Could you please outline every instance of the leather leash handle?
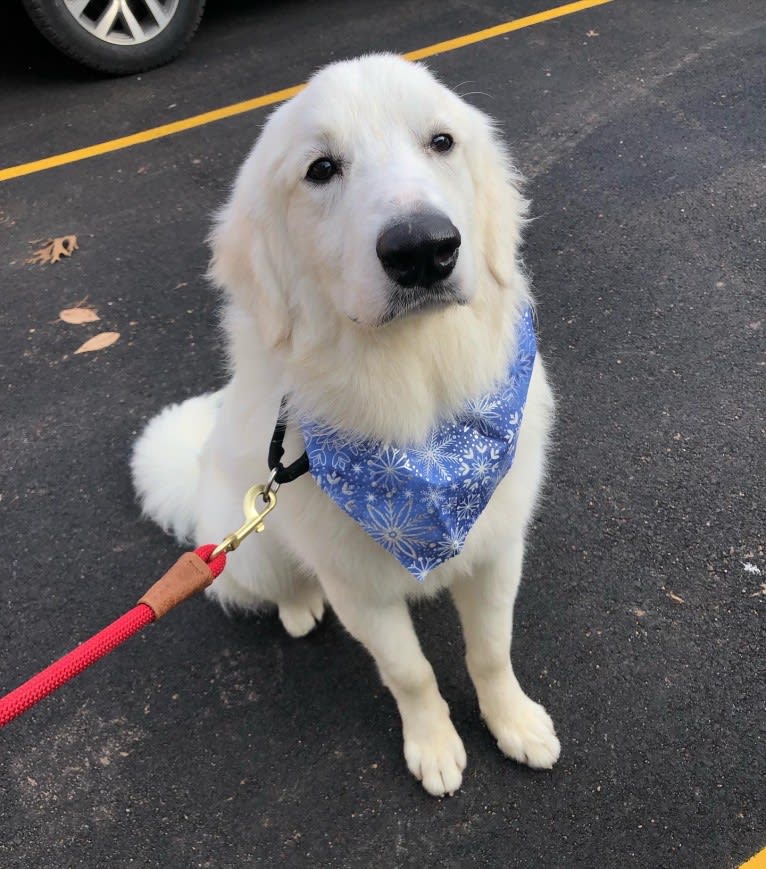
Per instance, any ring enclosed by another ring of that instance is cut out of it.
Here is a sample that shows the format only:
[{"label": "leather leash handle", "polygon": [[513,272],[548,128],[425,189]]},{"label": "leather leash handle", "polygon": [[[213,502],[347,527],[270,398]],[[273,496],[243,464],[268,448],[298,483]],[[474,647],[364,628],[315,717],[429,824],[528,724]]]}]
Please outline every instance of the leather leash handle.
[{"label": "leather leash handle", "polygon": [[154,583],[140,599],[137,603],[147,605],[152,609],[156,620],[161,618],[177,605],[205,589],[213,582],[214,574],[209,564],[192,551],[181,556],[178,560],[158,581]]}]

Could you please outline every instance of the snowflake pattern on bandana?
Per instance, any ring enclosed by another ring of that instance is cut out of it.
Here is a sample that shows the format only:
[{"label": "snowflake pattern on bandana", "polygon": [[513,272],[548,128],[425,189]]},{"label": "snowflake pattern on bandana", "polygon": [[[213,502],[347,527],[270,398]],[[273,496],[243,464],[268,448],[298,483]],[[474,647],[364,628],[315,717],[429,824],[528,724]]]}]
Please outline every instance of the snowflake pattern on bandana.
[{"label": "snowflake pattern on bandana", "polygon": [[305,419],[300,421],[311,473],[318,485],[376,541],[393,555],[421,583],[435,567],[460,553],[469,532],[512,464],[536,353],[536,341],[531,308],[525,308],[517,328],[517,349],[505,380],[492,391],[471,402],[454,419],[434,428],[421,445],[406,448],[369,440],[356,440],[353,436]]}]

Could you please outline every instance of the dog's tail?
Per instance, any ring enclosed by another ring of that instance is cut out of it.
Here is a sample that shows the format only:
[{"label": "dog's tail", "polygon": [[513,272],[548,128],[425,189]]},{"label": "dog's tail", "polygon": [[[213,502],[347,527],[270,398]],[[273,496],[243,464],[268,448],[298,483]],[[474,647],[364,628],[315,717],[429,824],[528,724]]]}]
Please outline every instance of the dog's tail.
[{"label": "dog's tail", "polygon": [[150,421],[136,442],[131,462],[133,481],[144,513],[160,525],[166,532],[174,534],[181,544],[189,542],[194,537],[196,517],[195,502],[197,497],[200,473],[200,455],[213,427],[220,404],[221,393],[217,392],[189,399],[182,403],[168,406]]}]

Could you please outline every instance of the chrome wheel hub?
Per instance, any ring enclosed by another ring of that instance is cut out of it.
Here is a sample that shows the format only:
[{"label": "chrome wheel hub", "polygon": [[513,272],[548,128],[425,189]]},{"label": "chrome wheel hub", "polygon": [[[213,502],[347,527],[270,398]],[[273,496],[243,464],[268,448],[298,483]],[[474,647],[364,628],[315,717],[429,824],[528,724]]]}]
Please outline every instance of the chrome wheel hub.
[{"label": "chrome wheel hub", "polygon": [[179,0],[65,0],[65,7],[81,27],[94,36],[107,43],[118,45],[136,45],[151,40],[167,27],[174,15],[178,6]]}]

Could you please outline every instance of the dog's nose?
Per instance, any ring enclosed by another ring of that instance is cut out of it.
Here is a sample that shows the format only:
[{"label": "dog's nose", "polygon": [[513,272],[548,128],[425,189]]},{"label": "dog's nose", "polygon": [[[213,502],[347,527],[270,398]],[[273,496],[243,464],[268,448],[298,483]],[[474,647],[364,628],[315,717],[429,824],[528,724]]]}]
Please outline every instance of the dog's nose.
[{"label": "dog's nose", "polygon": [[378,238],[376,246],[377,255],[386,273],[398,284],[405,287],[421,286],[428,287],[448,277],[454,268],[458,256],[461,239],[459,231],[445,215],[434,213],[414,214],[394,224],[383,231]]}]

